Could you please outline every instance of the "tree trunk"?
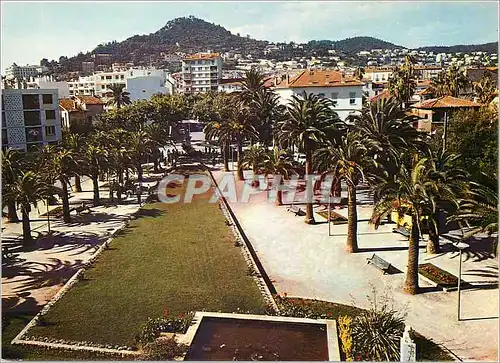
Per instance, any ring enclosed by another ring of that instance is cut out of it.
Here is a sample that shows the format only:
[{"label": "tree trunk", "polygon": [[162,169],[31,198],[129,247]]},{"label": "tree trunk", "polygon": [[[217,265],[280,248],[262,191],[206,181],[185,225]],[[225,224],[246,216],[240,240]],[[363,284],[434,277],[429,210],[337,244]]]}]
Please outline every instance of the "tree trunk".
[{"label": "tree trunk", "polygon": [[136,167],[138,178],[138,182],[141,183],[142,183],[143,179],[143,174],[142,165],[139,163]]},{"label": "tree trunk", "polygon": [[228,149],[229,149],[227,144],[225,144],[221,151],[222,153],[224,164],[224,171],[227,172],[229,171]]},{"label": "tree trunk", "polygon": [[74,179],[75,177],[75,181],[73,189],[74,192],[82,192],[81,181],[80,175],[75,174]]},{"label": "tree trunk", "polygon": [[99,187],[98,180],[98,174],[94,174],[93,176],[92,174],[93,190],[93,201],[94,207],[99,205],[100,203]]},{"label": "tree trunk", "polygon": [[[282,192],[281,188],[279,188],[277,192],[276,205],[277,206],[281,206],[283,204],[282,197]],[[281,177],[280,180],[280,187],[285,183],[283,181],[283,177]]]},{"label": "tree trunk", "polygon": [[8,214],[8,221],[12,223],[16,223],[20,221],[19,220],[16,209],[16,205],[15,201],[9,201],[7,202]]},{"label": "tree trunk", "polygon": [[358,248],[357,241],[357,217],[356,194],[356,190],[355,186],[348,183],[347,188],[348,186],[348,231],[347,240],[346,251],[350,253],[357,252]]},{"label": "tree trunk", "polygon": [[117,194],[117,198],[119,202],[121,202],[122,196],[123,175],[123,172],[124,171],[120,170],[118,172],[118,179]]},{"label": "tree trunk", "polygon": [[22,214],[22,218],[23,238],[23,248],[27,248],[31,247],[33,243],[33,239],[31,235],[31,229],[30,224],[29,213],[30,207],[28,206],[22,206],[21,210]]},{"label": "tree trunk", "polygon": [[241,165],[242,153],[242,146],[241,142],[238,142],[237,147],[237,172],[238,180],[244,180],[243,169]]},{"label": "tree trunk", "polygon": [[418,282],[418,266],[419,244],[419,237],[418,219],[415,212],[413,210],[412,217],[412,224],[410,237],[409,241],[407,270],[406,277],[404,285],[404,291],[411,294],[417,294],[419,289]]},{"label": "tree trunk", "polygon": [[63,215],[63,219],[65,223],[70,223],[71,221],[68,192],[68,186],[66,182],[62,177],[61,179],[59,179],[62,186],[62,199]]},{"label": "tree trunk", "polygon": [[[313,192],[312,188],[308,186],[306,186],[306,192],[305,190],[306,196],[306,204],[306,212],[305,223],[308,224],[314,224],[315,222],[313,212],[313,206],[312,202]],[[305,175],[306,179],[311,173],[311,171],[312,155],[310,151],[306,151]],[[311,200],[311,202],[308,201]]]},{"label": "tree trunk", "polygon": [[341,179],[339,178],[337,178],[334,184],[333,196],[336,197],[341,197],[341,189],[342,191],[341,184]]},{"label": "tree trunk", "polygon": [[436,225],[436,229],[434,229],[434,225],[433,225],[432,221],[429,221],[429,238],[426,246],[426,250],[428,254],[435,254],[440,252],[441,250],[439,242],[440,226],[440,214],[438,209],[434,214],[433,217],[435,220]]}]

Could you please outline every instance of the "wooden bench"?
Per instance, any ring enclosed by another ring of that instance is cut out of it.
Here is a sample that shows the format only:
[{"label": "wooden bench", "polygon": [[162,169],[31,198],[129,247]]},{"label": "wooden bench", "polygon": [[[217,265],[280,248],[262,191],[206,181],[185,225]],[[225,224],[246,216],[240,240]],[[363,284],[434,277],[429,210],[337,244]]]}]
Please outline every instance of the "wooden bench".
[{"label": "wooden bench", "polygon": [[11,258],[13,255],[13,254],[9,249],[7,246],[2,246],[2,258],[7,259]]},{"label": "wooden bench", "polygon": [[396,228],[393,228],[392,232],[394,233],[398,233],[402,235],[407,238],[411,237],[410,236],[410,232],[405,228],[406,227],[400,226]]},{"label": "wooden bench", "polygon": [[389,272],[390,268],[391,268],[391,264],[386,261],[375,254],[370,258],[367,258],[367,264],[371,264],[380,270],[383,271],[384,275]]},{"label": "wooden bench", "polygon": [[299,216],[304,215],[304,211],[299,207],[295,205],[292,204],[287,210],[295,214],[295,216]]}]

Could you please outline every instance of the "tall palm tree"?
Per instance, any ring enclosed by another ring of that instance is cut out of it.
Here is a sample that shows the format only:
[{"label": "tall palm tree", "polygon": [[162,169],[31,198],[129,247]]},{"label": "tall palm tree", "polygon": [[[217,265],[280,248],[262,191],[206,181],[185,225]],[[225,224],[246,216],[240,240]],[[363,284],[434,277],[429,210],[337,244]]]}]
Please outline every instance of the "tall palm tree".
[{"label": "tall palm tree", "polygon": [[231,135],[225,131],[227,128],[227,121],[212,121],[207,124],[204,129],[205,136],[207,140],[216,140],[221,148],[224,166],[224,170],[227,172],[229,171],[228,152],[229,146],[231,142]]},{"label": "tall palm tree", "polygon": [[354,73],[354,77],[359,80],[362,80],[364,76],[365,72],[365,69],[362,67],[357,67]]},{"label": "tall palm tree", "polygon": [[8,209],[8,218],[9,222],[19,222],[16,209],[16,201],[13,195],[8,192],[12,188],[15,181],[22,171],[23,154],[17,149],[8,148],[4,151],[2,150],[1,158],[2,174],[2,192],[3,198]]},{"label": "tall palm tree", "polygon": [[473,87],[474,95],[479,103],[486,104],[490,103],[492,101],[496,89],[495,84],[491,77],[485,73],[482,78],[478,82],[474,82]]},{"label": "tall palm tree", "polygon": [[102,142],[103,136],[101,131],[98,131],[91,136],[87,141],[84,149],[83,158],[85,162],[85,167],[86,171],[92,180],[93,186],[93,205],[96,206],[100,204],[99,176],[102,171],[104,166],[108,161],[108,155],[107,150],[103,147]]},{"label": "tall palm tree", "polygon": [[404,64],[400,67],[397,66],[389,80],[388,85],[389,90],[390,94],[395,96],[401,106],[404,107],[408,103],[415,91],[416,87],[416,77],[415,72],[413,66],[413,62],[410,56],[406,56]]},{"label": "tall palm tree", "polygon": [[108,105],[116,105],[117,109],[119,109],[124,105],[128,105],[132,103],[130,99],[130,93],[126,91],[124,91],[125,85],[123,84],[112,84],[108,86],[108,88],[111,93],[111,97],[109,101],[108,100]]},{"label": "tall palm tree", "polygon": [[375,102],[369,103],[363,106],[361,113],[350,117],[354,122],[356,130],[361,134],[366,141],[365,145],[368,149],[370,156],[391,172],[397,172],[402,159],[402,153],[419,151],[427,151],[428,147],[425,141],[426,136],[416,130],[413,126],[416,117],[407,114],[401,107],[398,99],[394,97],[386,99],[380,99]]},{"label": "tall palm tree", "polygon": [[[305,91],[301,96],[293,96],[287,108],[285,118],[278,123],[277,138],[281,145],[293,145],[297,147],[299,151],[305,154],[306,163],[305,167],[306,175],[312,174],[312,156],[316,149],[328,142],[328,133],[332,130],[339,128],[344,124],[333,110],[333,105],[330,100],[311,93],[308,96]],[[306,216],[305,222],[311,224],[315,223],[312,204],[312,188],[306,188],[307,197]]]},{"label": "tall palm tree", "polygon": [[486,233],[490,235],[498,232],[498,206],[499,202],[497,184],[498,180],[496,175],[487,175],[483,174],[483,179],[481,183],[475,181],[470,183],[470,190],[465,197],[460,200],[460,206],[457,210],[456,214],[451,216],[449,219],[458,222],[471,228],[464,237],[468,238],[478,233]]},{"label": "tall palm tree", "polygon": [[138,177],[138,182],[143,182],[143,177],[142,164],[148,157],[152,155],[155,148],[158,149],[158,146],[154,140],[149,136],[148,132],[141,130],[129,134],[128,147],[129,153],[137,173]]},{"label": "tall palm tree", "polygon": [[440,73],[433,79],[431,84],[434,89],[436,96],[440,97],[447,95],[457,97],[460,95],[460,91],[466,88],[470,85],[470,81],[464,73],[459,67],[455,65],[451,65],[447,70],[444,70]]},{"label": "tall palm tree", "polygon": [[[63,142],[63,146],[72,152],[75,159],[80,159],[83,150],[83,146],[85,141],[84,137],[80,134],[73,133],[69,133],[64,136]],[[76,192],[82,192],[81,181],[80,175],[78,170],[75,170],[74,179],[74,183],[73,190]]]},{"label": "tall palm tree", "polygon": [[396,208],[406,207],[411,215],[412,221],[408,252],[407,272],[403,290],[411,294],[415,294],[419,292],[418,278],[418,266],[419,244],[421,232],[421,223],[422,217],[426,210],[431,210],[430,204],[435,200],[434,196],[439,193],[439,189],[435,182],[429,178],[429,159],[425,157],[419,159],[416,153],[409,169],[406,165],[401,165],[398,173],[387,178],[379,184],[376,190],[379,196],[372,215],[371,222],[378,226],[381,220]]},{"label": "tall palm tree", "polygon": [[314,154],[314,158],[318,171],[325,173],[332,173],[336,179],[344,180],[347,185],[348,191],[348,232],[346,250],[348,253],[357,252],[358,248],[357,239],[357,214],[356,187],[360,180],[364,179],[363,167],[368,164],[370,159],[367,157],[368,151],[362,141],[361,135],[356,132],[349,132],[346,136],[342,138],[340,144],[333,144],[320,149]]},{"label": "tall palm tree", "polygon": [[[280,176],[280,186],[283,185],[283,178],[288,179],[290,174],[294,172],[292,160],[292,156],[287,152],[276,147],[274,147],[273,150],[267,153],[261,168],[262,171],[266,176],[270,174],[274,176]],[[277,196],[276,203],[279,206],[283,204],[282,199],[282,191],[280,187],[277,192]]]},{"label": "tall palm tree", "polygon": [[63,149],[58,149],[55,153],[51,162],[48,166],[51,170],[51,172],[59,182],[61,186],[60,191],[62,200],[63,214],[63,219],[66,224],[71,222],[68,187],[70,183],[70,178],[79,167],[72,151]]},{"label": "tall palm tree", "polygon": [[469,174],[464,170],[458,166],[461,156],[458,154],[451,153],[441,148],[437,153],[431,152],[429,157],[428,174],[429,179],[434,182],[438,192],[433,194],[428,194],[432,201],[424,212],[426,218],[429,231],[429,237],[427,247],[427,254],[433,254],[440,252],[439,236],[441,229],[442,216],[445,212],[452,213],[459,207],[459,199],[467,190]]},{"label": "tall palm tree", "polygon": [[23,238],[23,243],[24,247],[28,247],[33,243],[33,239],[31,235],[31,229],[29,215],[32,205],[36,208],[38,201],[45,199],[50,193],[48,184],[44,182],[40,175],[32,171],[26,171],[16,175],[11,187],[7,193],[8,198],[16,201],[20,207],[22,216]]}]

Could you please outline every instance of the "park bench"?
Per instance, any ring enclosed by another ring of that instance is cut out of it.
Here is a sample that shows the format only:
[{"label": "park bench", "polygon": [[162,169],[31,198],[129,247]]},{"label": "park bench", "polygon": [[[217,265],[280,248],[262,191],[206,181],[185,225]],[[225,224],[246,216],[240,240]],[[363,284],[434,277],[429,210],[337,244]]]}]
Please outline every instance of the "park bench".
[{"label": "park bench", "polygon": [[370,258],[367,258],[367,264],[371,264],[380,270],[383,271],[384,275],[389,272],[390,268],[391,268],[391,264],[386,261],[375,254]]},{"label": "park bench", "polygon": [[398,233],[402,235],[407,238],[411,237],[410,236],[410,232],[403,226],[400,226],[396,228],[393,228],[392,232],[394,233]]},{"label": "park bench", "polygon": [[7,246],[2,246],[2,258],[7,259],[11,258],[13,255],[12,253]]},{"label": "park bench", "polygon": [[304,211],[299,207],[295,205],[292,204],[287,210],[295,214],[295,216],[299,216],[304,215]]},{"label": "park bench", "polygon": [[92,210],[87,206],[83,203],[83,204],[74,208],[74,211],[75,209],[77,215],[80,215],[82,212],[87,211],[88,213],[92,213]]}]

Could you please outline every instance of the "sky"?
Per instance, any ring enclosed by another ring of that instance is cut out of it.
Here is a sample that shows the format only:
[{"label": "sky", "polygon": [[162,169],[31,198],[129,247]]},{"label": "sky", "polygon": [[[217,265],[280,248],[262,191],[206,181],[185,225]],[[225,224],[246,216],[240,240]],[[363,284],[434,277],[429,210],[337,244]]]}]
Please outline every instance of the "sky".
[{"label": "sky", "polygon": [[291,2],[118,2],[1,2],[1,70],[15,62],[20,65],[38,64],[42,58],[57,59],[61,56],[70,56],[91,50],[98,44],[114,40],[121,41],[136,34],[147,34],[155,32],[170,20],[179,17],[192,15],[223,26],[235,34],[239,32],[242,36],[249,34],[252,38],[272,41],[303,42],[323,39],[338,40],[355,36],[371,36],[410,48],[429,45],[473,44],[498,41],[498,1],[473,2],[469,1],[442,2],[404,1],[325,2],[315,1]]}]

